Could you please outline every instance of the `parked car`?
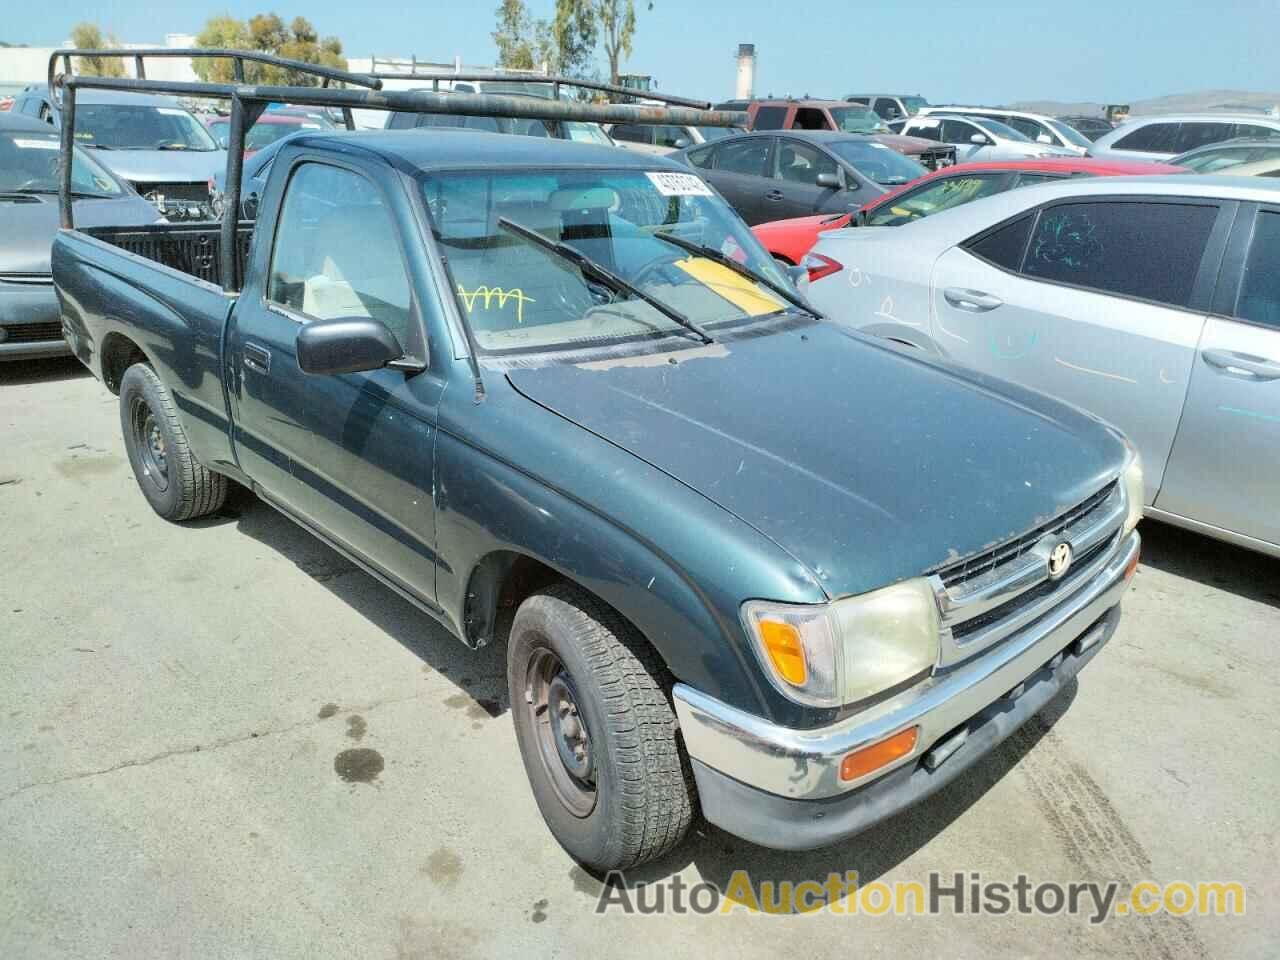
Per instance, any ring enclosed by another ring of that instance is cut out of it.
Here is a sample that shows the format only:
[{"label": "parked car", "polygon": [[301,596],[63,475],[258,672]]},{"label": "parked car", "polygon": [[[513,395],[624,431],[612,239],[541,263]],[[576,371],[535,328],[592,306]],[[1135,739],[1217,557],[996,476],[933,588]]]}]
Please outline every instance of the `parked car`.
[{"label": "parked car", "polygon": [[494,640],[501,609],[513,612],[505,645],[510,709],[532,792],[553,835],[577,861],[602,871],[662,857],[682,840],[699,805],[708,821],[759,844],[801,850],[864,830],[953,781],[1051,700],[1112,636],[1138,555],[1140,465],[1117,432],[1066,405],[888,349],[816,318],[734,213],[695,173],[665,158],[523,136],[300,133],[278,149],[237,295],[172,269],[216,227],[164,224],[143,242],[114,231],[61,230],[53,247],[54,278],[75,351],[119,398],[124,442],[140,489],[160,517],[185,521],[219,509],[231,477],[339,549],[474,648]]},{"label": "parked car", "polygon": [[[1011,189],[1074,176],[1130,176],[1186,173],[1185,169],[1171,165],[1136,161],[1103,161],[1084,158],[1050,158],[1039,160],[1003,161],[967,164],[930,173],[870,201],[854,214],[812,216],[763,223],[752,227],[752,231],[775,258],[790,264],[800,264],[813,246],[821,232],[851,226],[897,226],[979,198]],[[819,262],[812,265],[808,278],[813,278],[828,266]]]},{"label": "parked car", "polygon": [[1253,114],[1234,115],[1222,113],[1211,114],[1154,116],[1132,119],[1096,140],[1090,149],[1089,155],[1099,157],[1158,160],[1165,161],[1203,146],[1240,138],[1259,139],[1280,138],[1280,120]]},{"label": "parked car", "polygon": [[[334,125],[321,115],[311,116],[280,112],[265,112],[245,133],[245,152],[248,156],[277,140],[301,130],[334,129]],[[211,115],[201,118],[221,148],[225,149],[229,146],[230,116]]]},{"label": "parked car", "polygon": [[969,117],[952,114],[931,114],[910,118],[902,127],[902,134],[952,145],[957,163],[1038,158],[1076,156],[1074,152],[1066,149],[1036,142],[1000,121],[981,117]]},{"label": "parked car", "polygon": [[887,122],[894,120],[913,116],[922,108],[928,106],[928,101],[920,95],[886,94],[849,94],[843,99],[847,102],[858,103],[868,107]]},{"label": "parked car", "polygon": [[[66,355],[72,352],[65,341],[50,269],[50,248],[59,227],[58,188],[59,138],[47,123],[11,111],[0,113],[0,361]],[[159,219],[155,209],[83,150],[77,148],[72,169],[73,206],[76,218],[86,226],[149,224]]]},{"label": "parked car", "polygon": [[1055,118],[1040,114],[1003,108],[959,106],[927,106],[920,109],[916,115],[923,116],[940,113],[995,120],[1019,132],[1030,141],[1061,148],[1078,156],[1083,156],[1091,145],[1091,141],[1069,125]]},{"label": "parked car", "polygon": [[736,133],[743,132],[740,128],[682,126],[678,125],[632,124],[612,124],[604,128],[614,143],[621,148],[657,155],[666,155],[684,148],[714,141]]},{"label": "parked car", "polygon": [[695,169],[713,185],[749,225],[795,216],[841,213],[855,210],[868,200],[925,173],[923,166],[870,137],[831,132],[790,130],[781,133],[744,133],[670,155]]},{"label": "parked car", "polygon": [[937,169],[955,163],[955,152],[929,140],[892,133],[877,115],[864,107],[842,101],[800,100],[757,100],[748,106],[749,128],[754,132],[776,130],[803,131],[834,131],[849,134],[873,135],[877,141],[913,159],[928,169]]},{"label": "parked car", "polygon": [[820,237],[812,252],[839,266],[810,285],[809,296],[832,319],[945,356],[987,374],[1044,391],[1090,411],[1124,430],[1140,451],[1145,465],[1147,514],[1251,548],[1280,556],[1280,273],[1280,182],[1185,174],[1177,177],[1076,179],[1004,193],[892,230],[849,230]]},{"label": "parked car", "polygon": [[[1172,158],[1169,163],[1199,173],[1227,172],[1229,168],[1280,158],[1280,137],[1270,139],[1245,139],[1231,140],[1198,148]],[[1231,175],[1239,175],[1240,171],[1231,168]]]},{"label": "parked car", "polygon": [[[169,220],[205,220],[211,217],[207,184],[211,174],[225,166],[227,156],[200,122],[173,97],[129,92],[86,90],[77,101],[77,143],[82,147],[93,149],[98,160],[127,182]],[[28,87],[20,96],[16,110],[57,127],[60,122],[60,110],[44,84]]]},{"label": "parked car", "polygon": [[1221,172],[1227,175],[1243,177],[1280,177],[1280,156],[1272,155],[1270,158],[1256,161],[1229,168]]},{"label": "parked car", "polygon": [[[449,129],[459,129],[495,133],[557,139],[611,146],[613,142],[600,124],[577,120],[572,121],[482,116],[467,116],[458,114],[399,112],[387,113],[386,130],[427,129],[434,131]],[[529,94],[512,92],[506,95],[522,95],[546,97],[539,93]],[[464,85],[460,83],[454,86],[459,90]]]},{"label": "parked car", "polygon": [[1092,116],[1069,115],[1057,117],[1058,120],[1069,125],[1092,142],[1104,134],[1114,129],[1114,125],[1104,117]]}]

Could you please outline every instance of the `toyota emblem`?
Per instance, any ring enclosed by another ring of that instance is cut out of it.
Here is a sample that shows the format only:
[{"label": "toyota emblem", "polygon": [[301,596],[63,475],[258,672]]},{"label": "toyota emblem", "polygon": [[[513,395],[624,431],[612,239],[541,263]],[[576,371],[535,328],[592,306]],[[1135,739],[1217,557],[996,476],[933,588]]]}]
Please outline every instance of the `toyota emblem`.
[{"label": "toyota emblem", "polygon": [[1071,566],[1073,554],[1070,544],[1065,541],[1060,541],[1051,549],[1047,563],[1049,580],[1060,580],[1067,572]]}]

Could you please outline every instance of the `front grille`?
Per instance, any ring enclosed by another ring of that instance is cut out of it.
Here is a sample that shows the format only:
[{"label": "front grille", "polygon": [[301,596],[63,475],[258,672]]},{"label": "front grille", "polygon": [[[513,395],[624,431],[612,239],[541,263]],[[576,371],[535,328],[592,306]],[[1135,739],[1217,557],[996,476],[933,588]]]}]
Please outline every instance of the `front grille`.
[{"label": "front grille", "polygon": [[941,146],[927,149],[919,156],[919,162],[929,170],[936,170],[954,165],[956,161],[956,152],[953,146]]},{"label": "front grille", "polygon": [[176,200],[194,201],[207,203],[209,199],[209,192],[207,180],[198,182],[134,183],[134,188],[145,197],[153,200],[161,195],[166,198]]},{"label": "front grille", "polygon": [[63,339],[61,321],[46,322],[4,325],[0,325],[0,331],[4,332],[0,338],[0,342],[8,344],[21,343],[34,343],[48,341],[55,341]]},{"label": "front grille", "polygon": [[987,552],[940,569],[937,573],[945,587],[951,588],[1013,562],[1031,550],[1048,533],[1058,533],[1088,518],[1105,503],[1117,486],[1114,481],[1067,512],[1020,537],[1005,543]]}]

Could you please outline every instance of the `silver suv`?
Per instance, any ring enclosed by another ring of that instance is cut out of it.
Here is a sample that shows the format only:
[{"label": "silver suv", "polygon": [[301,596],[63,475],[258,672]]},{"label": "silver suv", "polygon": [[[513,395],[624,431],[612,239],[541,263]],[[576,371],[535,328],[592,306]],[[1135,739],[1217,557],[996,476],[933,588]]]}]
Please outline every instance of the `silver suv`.
[{"label": "silver suv", "polygon": [[1168,115],[1147,117],[1131,120],[1095,141],[1088,155],[1101,158],[1162,161],[1206,145],[1238,138],[1263,139],[1280,138],[1280,119],[1262,115],[1214,113],[1208,114]]},{"label": "silver suv", "polygon": [[1092,144],[1090,140],[1069,124],[1056,118],[1036,113],[1002,108],[959,106],[930,106],[919,109],[918,116],[943,113],[996,120],[1016,130],[1034,142],[1050,146],[1063,148],[1078,156],[1083,156]]}]

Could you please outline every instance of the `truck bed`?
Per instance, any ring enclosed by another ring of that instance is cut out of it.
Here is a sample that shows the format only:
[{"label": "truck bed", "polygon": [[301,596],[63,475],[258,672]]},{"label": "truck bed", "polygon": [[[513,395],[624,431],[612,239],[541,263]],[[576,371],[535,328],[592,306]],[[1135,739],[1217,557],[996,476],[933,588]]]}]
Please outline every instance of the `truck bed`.
[{"label": "truck bed", "polygon": [[[200,223],[184,224],[159,223],[138,227],[96,227],[81,231],[105,242],[218,286],[222,286],[220,225],[216,223]],[[253,221],[240,221],[237,233],[237,289],[243,274],[252,235]]]}]

